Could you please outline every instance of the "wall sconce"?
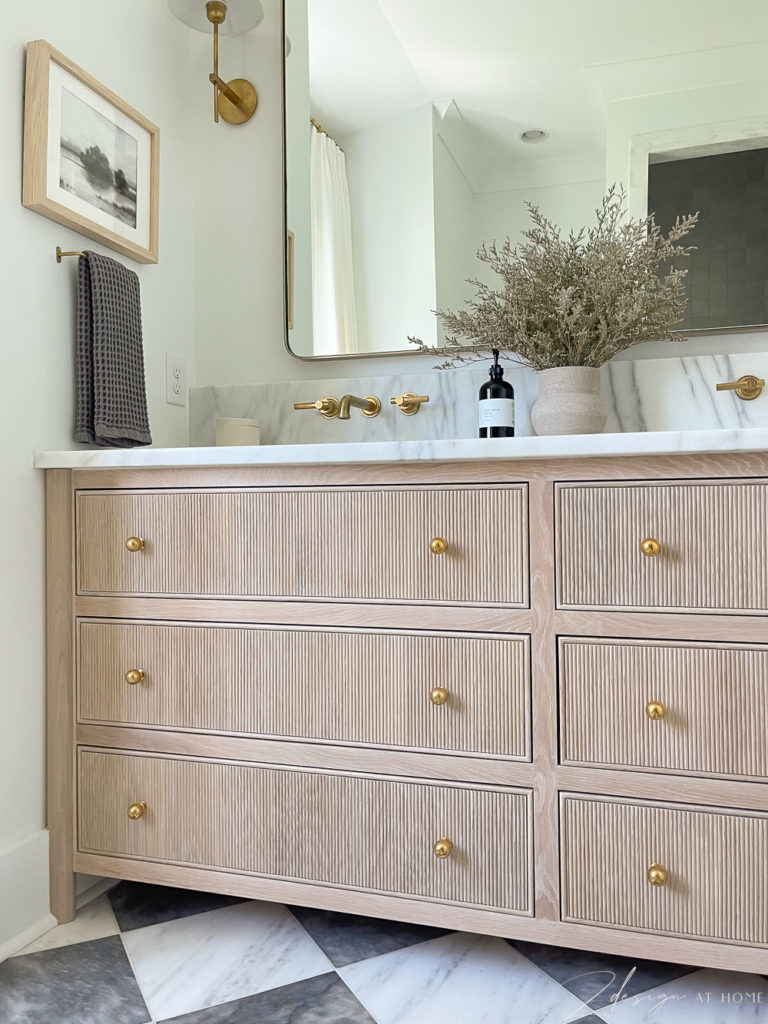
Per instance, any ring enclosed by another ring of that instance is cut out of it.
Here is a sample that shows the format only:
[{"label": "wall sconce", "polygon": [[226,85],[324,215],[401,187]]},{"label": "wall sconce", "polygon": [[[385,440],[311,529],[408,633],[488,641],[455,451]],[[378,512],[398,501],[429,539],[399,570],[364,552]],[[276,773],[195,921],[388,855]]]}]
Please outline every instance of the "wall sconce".
[{"label": "wall sconce", "polygon": [[236,34],[248,32],[257,27],[263,20],[263,10],[260,0],[209,0],[168,0],[169,9],[181,22],[198,31],[208,32],[213,25],[213,71],[208,77],[214,88],[214,121],[218,123],[220,117],[230,124],[241,124],[249,120],[255,111],[258,103],[258,95],[253,85],[243,78],[236,78],[226,82],[219,75],[218,61],[219,55],[219,34]]}]

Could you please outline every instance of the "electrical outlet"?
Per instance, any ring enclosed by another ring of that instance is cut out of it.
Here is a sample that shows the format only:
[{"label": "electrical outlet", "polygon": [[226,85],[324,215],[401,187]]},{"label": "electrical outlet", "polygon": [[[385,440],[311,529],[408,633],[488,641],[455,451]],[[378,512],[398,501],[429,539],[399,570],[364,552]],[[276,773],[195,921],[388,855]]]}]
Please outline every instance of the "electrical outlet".
[{"label": "electrical outlet", "polygon": [[166,402],[171,405],[186,406],[187,402],[187,381],[185,363],[183,359],[166,353]]}]

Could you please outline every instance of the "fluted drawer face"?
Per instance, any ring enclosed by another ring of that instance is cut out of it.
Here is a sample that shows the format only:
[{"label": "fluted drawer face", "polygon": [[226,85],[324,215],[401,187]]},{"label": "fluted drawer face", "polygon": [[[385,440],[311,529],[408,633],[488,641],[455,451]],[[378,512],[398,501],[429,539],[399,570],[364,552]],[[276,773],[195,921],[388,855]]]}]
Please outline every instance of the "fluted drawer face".
[{"label": "fluted drawer face", "polygon": [[[565,794],[561,799],[562,831],[562,917],[567,921],[606,925],[706,939],[763,945],[768,943],[768,817],[764,815],[716,811],[703,807],[611,801]],[[648,869],[657,863],[666,871],[667,883],[657,887],[648,882]]]},{"label": "fluted drawer face", "polygon": [[[439,602],[528,606],[526,485],[504,487],[307,489],[202,491],[79,492],[77,503],[77,576],[79,593],[220,597]],[[125,548],[129,536],[144,539],[145,549],[132,553]],[[438,536],[448,543],[444,554],[433,555],[429,542]],[[489,530],[498,540],[489,546]]]},{"label": "fluted drawer face", "polygon": [[[388,632],[297,629],[281,628],[83,621],[79,622],[79,721],[151,726],[321,740],[330,742],[482,753],[530,760],[529,638],[434,635],[401,635]],[[126,685],[125,672],[139,668],[146,676],[138,685]],[[437,707],[429,697],[435,687],[447,690],[447,702]]]},{"label": "fluted drawer face", "polygon": [[[725,776],[768,778],[768,646],[669,643],[571,638],[560,639],[561,758],[565,762],[675,770]],[[663,718],[653,720],[646,710],[652,701],[663,706]]]},{"label": "fluted drawer face", "polygon": [[[662,609],[722,612],[730,611],[761,612],[768,609],[768,560],[764,556],[768,543],[768,483],[764,480],[736,482],[718,481],[624,484],[556,484],[556,503],[558,563],[557,580],[558,606],[563,608]],[[645,539],[658,540],[660,552],[651,558],[640,549]]]},{"label": "fluted drawer face", "polygon": [[[527,914],[531,909],[530,798],[528,791],[443,785],[243,764],[114,753],[85,748],[79,751],[79,808],[78,847],[81,852],[131,857],[336,885],[367,891],[405,895]],[[435,857],[432,844],[445,836],[453,842],[453,854],[444,860]],[[147,803],[146,814],[138,820],[129,819],[126,808],[139,801]]]}]

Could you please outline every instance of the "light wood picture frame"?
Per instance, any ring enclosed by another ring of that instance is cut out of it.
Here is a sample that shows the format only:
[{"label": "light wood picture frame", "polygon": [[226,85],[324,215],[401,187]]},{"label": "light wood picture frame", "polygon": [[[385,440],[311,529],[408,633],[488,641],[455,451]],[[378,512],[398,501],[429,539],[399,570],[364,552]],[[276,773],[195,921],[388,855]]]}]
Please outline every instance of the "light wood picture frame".
[{"label": "light wood picture frame", "polygon": [[24,120],[23,205],[143,264],[158,263],[159,151],[159,128],[43,39],[27,43],[25,114]]}]

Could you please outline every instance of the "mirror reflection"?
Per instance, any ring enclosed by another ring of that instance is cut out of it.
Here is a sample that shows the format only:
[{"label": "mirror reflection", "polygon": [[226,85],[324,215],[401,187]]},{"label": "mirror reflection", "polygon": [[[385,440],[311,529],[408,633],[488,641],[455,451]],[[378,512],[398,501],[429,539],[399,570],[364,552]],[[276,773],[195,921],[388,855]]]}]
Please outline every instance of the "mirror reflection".
[{"label": "mirror reflection", "polygon": [[[528,223],[527,201],[567,231],[589,223],[609,184],[625,184],[630,215],[642,216],[657,203],[661,218],[706,206],[710,216],[699,223],[688,327],[708,328],[761,324],[767,321],[768,235],[765,216],[768,210],[768,9],[762,0],[736,0],[728,5],[702,0],[628,2],[553,0],[534,4],[484,0],[286,0],[286,146],[289,308],[289,348],[298,356],[328,358],[410,351],[409,335],[438,346],[443,341],[434,309],[457,309],[474,290],[467,280],[484,274],[474,254],[482,242],[517,238]],[[712,158],[735,154],[740,168],[713,166]]]}]

